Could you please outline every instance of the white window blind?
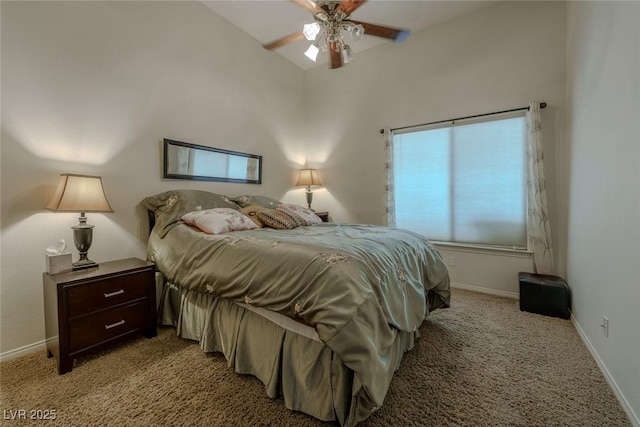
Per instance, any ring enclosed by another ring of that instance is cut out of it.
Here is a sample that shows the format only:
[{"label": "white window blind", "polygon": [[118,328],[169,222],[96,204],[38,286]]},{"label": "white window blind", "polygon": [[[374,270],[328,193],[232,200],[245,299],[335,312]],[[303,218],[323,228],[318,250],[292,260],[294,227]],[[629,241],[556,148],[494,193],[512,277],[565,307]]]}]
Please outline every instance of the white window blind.
[{"label": "white window blind", "polygon": [[517,112],[429,126],[404,129],[394,132],[392,140],[393,160],[393,180],[396,226],[416,231],[434,241],[450,242],[526,249],[527,245],[526,222],[527,195],[526,190],[526,124],[523,112]]}]

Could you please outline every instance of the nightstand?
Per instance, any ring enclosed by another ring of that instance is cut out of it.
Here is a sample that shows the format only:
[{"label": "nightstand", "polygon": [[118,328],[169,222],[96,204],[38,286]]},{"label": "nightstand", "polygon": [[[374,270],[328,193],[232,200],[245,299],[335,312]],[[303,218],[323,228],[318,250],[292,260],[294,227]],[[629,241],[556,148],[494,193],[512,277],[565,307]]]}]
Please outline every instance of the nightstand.
[{"label": "nightstand", "polygon": [[135,258],[100,263],[98,267],[57,274],[43,273],[43,282],[45,309],[45,324],[47,352],[48,357],[56,356],[60,375],[72,370],[74,358],[105,345],[137,333],[142,333],[149,338],[156,336],[156,313],[155,264]]},{"label": "nightstand", "polygon": [[329,212],[325,211],[323,212],[315,212],[316,215],[321,218],[323,222],[329,222]]}]

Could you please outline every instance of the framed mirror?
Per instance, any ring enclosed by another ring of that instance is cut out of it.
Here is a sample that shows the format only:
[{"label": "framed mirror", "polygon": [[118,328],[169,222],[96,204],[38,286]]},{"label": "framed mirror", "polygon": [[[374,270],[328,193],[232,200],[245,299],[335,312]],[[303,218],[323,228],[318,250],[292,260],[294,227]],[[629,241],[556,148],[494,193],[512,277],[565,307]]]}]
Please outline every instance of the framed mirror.
[{"label": "framed mirror", "polygon": [[164,161],[163,178],[209,181],[261,184],[262,168],[262,156],[227,150],[187,143],[168,139],[164,139]]}]

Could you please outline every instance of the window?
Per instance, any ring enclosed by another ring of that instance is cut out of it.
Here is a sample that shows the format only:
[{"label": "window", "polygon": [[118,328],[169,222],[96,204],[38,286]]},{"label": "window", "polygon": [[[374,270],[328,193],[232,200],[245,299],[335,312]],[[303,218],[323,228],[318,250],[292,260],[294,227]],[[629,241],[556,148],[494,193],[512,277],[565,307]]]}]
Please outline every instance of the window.
[{"label": "window", "polygon": [[526,168],[526,124],[524,112],[517,112],[460,121],[395,130],[391,142],[393,161],[392,173],[395,208],[395,226],[419,232],[433,241],[527,249],[526,221],[527,211]]}]

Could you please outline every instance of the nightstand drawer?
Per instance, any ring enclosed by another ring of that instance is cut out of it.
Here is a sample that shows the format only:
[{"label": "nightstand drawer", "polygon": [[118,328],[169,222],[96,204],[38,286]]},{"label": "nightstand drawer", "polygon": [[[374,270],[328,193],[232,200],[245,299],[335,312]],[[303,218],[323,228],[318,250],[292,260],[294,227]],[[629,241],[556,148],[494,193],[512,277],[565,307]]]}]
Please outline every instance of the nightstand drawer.
[{"label": "nightstand drawer", "polygon": [[119,277],[115,280],[111,278],[96,281],[82,285],[73,286],[68,289],[69,318],[72,318],[77,316],[142,298],[148,295],[149,284],[148,281],[150,276],[148,272],[140,272]]},{"label": "nightstand drawer", "polygon": [[70,346],[70,354],[80,351],[97,344],[102,343],[129,332],[141,330],[149,327],[151,322],[149,315],[150,310],[149,305],[149,301],[145,299],[140,302],[114,309],[102,311],[86,317],[80,318],[70,322],[69,328]]}]

